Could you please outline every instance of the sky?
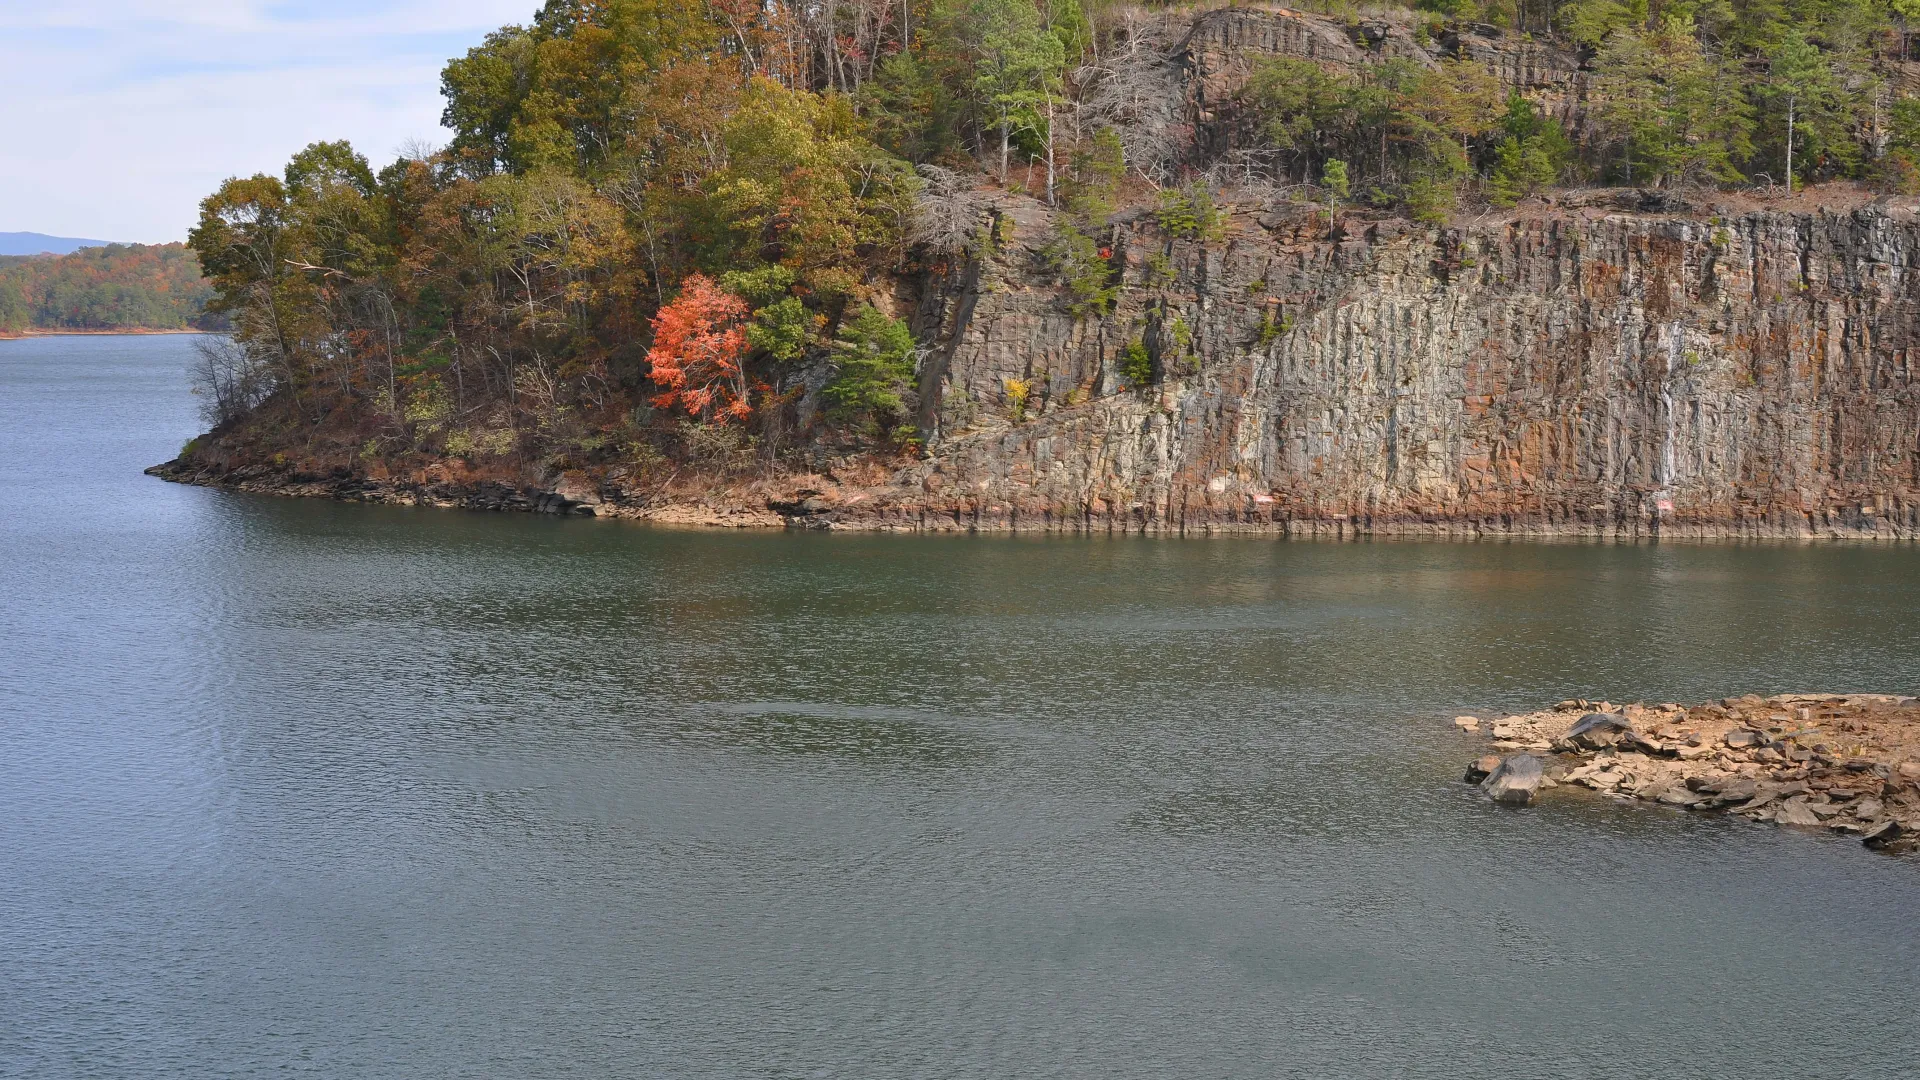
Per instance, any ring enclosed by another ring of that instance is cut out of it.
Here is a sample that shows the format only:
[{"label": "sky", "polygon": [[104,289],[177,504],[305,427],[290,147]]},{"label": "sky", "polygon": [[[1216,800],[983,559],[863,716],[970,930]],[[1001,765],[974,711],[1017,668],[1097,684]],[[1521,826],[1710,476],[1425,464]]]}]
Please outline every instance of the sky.
[{"label": "sky", "polygon": [[404,147],[445,142],[437,80],[442,65],[503,24],[530,20],[540,0],[0,0],[0,229],[146,244],[182,240],[196,218],[198,202],[229,176],[280,172],[291,153],[313,141],[347,138],[379,168]]}]

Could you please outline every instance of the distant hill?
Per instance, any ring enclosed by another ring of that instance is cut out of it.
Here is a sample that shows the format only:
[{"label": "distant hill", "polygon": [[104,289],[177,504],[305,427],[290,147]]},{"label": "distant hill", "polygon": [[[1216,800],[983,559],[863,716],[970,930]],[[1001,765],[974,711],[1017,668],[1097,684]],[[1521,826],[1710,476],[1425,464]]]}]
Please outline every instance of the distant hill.
[{"label": "distant hill", "polygon": [[187,329],[217,329],[226,325],[223,317],[206,315],[203,308],[212,296],[211,286],[203,280],[196,255],[182,243],[163,245],[111,245],[84,248],[66,255],[0,256],[0,334],[16,334],[29,330],[58,331],[91,331]]},{"label": "distant hill", "polygon": [[49,254],[60,255],[68,254],[83,248],[107,246],[108,241],[53,236],[31,232],[0,232],[0,256]]}]

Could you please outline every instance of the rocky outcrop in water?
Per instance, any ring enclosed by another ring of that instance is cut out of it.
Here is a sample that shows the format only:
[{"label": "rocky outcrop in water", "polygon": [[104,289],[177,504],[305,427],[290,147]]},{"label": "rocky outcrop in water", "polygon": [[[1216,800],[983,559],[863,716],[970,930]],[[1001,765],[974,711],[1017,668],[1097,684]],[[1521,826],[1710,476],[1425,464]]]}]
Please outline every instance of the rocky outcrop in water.
[{"label": "rocky outcrop in water", "polygon": [[[1730,698],[1689,708],[1673,704],[1615,706],[1578,701],[1563,702],[1553,710],[1501,718],[1491,725],[1495,746],[1507,755],[1482,785],[1496,801],[1523,804],[1532,800],[1511,794],[1513,784],[1496,784],[1502,775],[1541,774],[1539,785],[1577,785],[1624,802],[1643,801],[1681,809],[1726,812],[1758,821],[1856,835],[1871,849],[1903,852],[1920,846],[1920,699],[1887,695],[1795,695]],[[1468,780],[1485,771],[1486,757],[1469,765]],[[1514,768],[1522,758],[1534,766]]]}]

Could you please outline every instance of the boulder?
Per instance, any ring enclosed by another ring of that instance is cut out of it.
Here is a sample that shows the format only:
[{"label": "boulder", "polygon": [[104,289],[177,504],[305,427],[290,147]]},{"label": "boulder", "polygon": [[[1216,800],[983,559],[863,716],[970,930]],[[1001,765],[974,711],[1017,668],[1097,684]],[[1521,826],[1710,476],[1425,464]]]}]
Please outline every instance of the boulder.
[{"label": "boulder", "polygon": [[1869,848],[1879,849],[1889,847],[1910,837],[1912,830],[1899,820],[1888,819],[1866,830],[1862,837],[1862,843]]},{"label": "boulder", "polygon": [[1728,747],[1736,749],[1746,749],[1760,745],[1765,741],[1763,736],[1759,733],[1748,729],[1735,729],[1727,732],[1724,737],[1724,742]]},{"label": "boulder", "polygon": [[1572,749],[1580,751],[1594,751],[1619,744],[1624,736],[1634,734],[1631,724],[1622,715],[1599,712],[1589,712],[1570,728],[1561,743]]},{"label": "boulder", "polygon": [[1469,763],[1464,778],[1465,782],[1472,783],[1477,783],[1484,780],[1500,766],[1502,762],[1501,756],[1489,754],[1479,758]]},{"label": "boulder", "polygon": [[1756,783],[1754,792],[1747,802],[1736,809],[1743,811],[1756,810],[1780,799],[1803,793],[1807,790],[1806,785],[1802,784],[1785,785]]},{"label": "boulder", "polygon": [[1680,784],[1670,784],[1659,792],[1657,798],[1660,803],[1680,807],[1691,807],[1703,801]]},{"label": "boulder", "polygon": [[1635,731],[1627,730],[1619,733],[1614,749],[1621,754],[1637,754],[1652,758],[1662,758],[1671,759],[1677,757],[1677,748],[1648,738]]},{"label": "boulder", "polygon": [[1803,798],[1794,797],[1781,804],[1774,817],[1775,822],[1783,825],[1804,826],[1818,826],[1822,824],[1822,818],[1818,816]]},{"label": "boulder", "polygon": [[602,501],[598,486],[583,472],[577,470],[563,473],[552,492],[568,503],[589,506],[599,505]]},{"label": "boulder", "polygon": [[1877,819],[1884,813],[1884,806],[1878,799],[1868,796],[1857,801],[1850,808],[1850,812],[1856,817],[1864,821],[1872,821]]},{"label": "boulder", "polygon": [[1540,759],[1528,754],[1517,754],[1506,758],[1488,775],[1481,785],[1496,803],[1511,805],[1526,805],[1532,802],[1544,779],[1544,772]]},{"label": "boulder", "polygon": [[1467,716],[1456,716],[1453,721],[1455,726],[1465,731],[1477,731],[1479,727],[1480,722],[1477,717]]}]

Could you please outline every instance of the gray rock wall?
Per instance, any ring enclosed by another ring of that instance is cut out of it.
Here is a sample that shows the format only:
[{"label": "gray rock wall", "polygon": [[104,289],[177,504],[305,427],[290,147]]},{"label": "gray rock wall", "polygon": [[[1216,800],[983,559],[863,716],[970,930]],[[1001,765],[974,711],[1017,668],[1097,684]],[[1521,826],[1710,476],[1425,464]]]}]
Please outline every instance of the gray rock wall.
[{"label": "gray rock wall", "polygon": [[[1013,241],[976,273],[933,288],[922,308],[922,333],[940,340],[922,380],[933,429],[932,456],[899,478],[933,517],[986,526],[1287,529],[1292,531],[1914,535],[1920,532],[1920,397],[1909,352],[1920,291],[1920,224],[1911,210],[1889,207],[1814,214],[1754,213],[1736,218],[1649,216],[1588,207],[1496,217],[1454,231],[1349,219],[1330,237],[1324,215],[1293,206],[1239,211],[1221,242],[1169,241],[1144,221],[1117,229],[1129,287],[1109,318],[1070,317],[1035,253],[1050,227],[1044,207],[1012,204]],[[1120,350],[1136,336],[1153,348],[1157,381],[1129,389],[1114,369]],[[1032,387],[1023,411],[1009,391],[1014,379]]]}]

